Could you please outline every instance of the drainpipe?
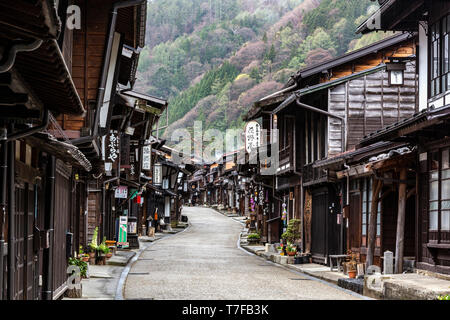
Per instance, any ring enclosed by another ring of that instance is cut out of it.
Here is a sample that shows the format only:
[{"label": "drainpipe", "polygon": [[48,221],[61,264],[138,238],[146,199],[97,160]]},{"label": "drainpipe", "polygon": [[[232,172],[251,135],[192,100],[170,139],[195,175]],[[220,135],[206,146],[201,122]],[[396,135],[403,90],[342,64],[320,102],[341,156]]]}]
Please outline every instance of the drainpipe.
[{"label": "drainpipe", "polygon": [[0,165],[1,174],[0,189],[0,300],[3,300],[4,274],[4,245],[5,241],[4,236],[4,224],[5,226],[7,192],[8,156],[7,148],[8,146],[6,141],[7,133],[7,128],[3,127],[0,132],[1,147],[0,148],[1,152]]},{"label": "drainpipe", "polygon": [[50,156],[47,165],[47,178],[45,190],[45,203],[46,205],[44,223],[44,228],[49,234],[49,247],[43,250],[43,277],[42,299],[45,300],[53,300],[53,259],[54,229],[54,210],[56,163],[56,159],[55,156]]},{"label": "drainpipe", "polygon": [[[8,286],[7,291],[9,300],[14,300],[15,286],[16,257],[15,244],[16,240],[15,229],[16,226],[15,221],[15,168],[14,164],[15,160],[15,142],[8,142],[8,150],[7,154],[8,162],[7,167],[8,165],[8,185],[9,189],[8,210],[7,209],[8,217],[8,282]],[[15,126],[11,125],[9,130],[13,131],[14,127]]]},{"label": "drainpipe", "polygon": [[[345,167],[347,171],[346,180],[346,205],[347,207],[350,203],[350,198],[349,194],[350,188],[349,182],[350,184],[350,179],[349,174],[350,166],[349,166],[345,163],[344,162],[344,167]],[[344,219],[342,219],[341,232],[341,238],[342,248],[346,247],[345,246],[344,239],[344,229],[345,231],[344,223]],[[348,217],[345,219],[349,219],[349,217]],[[343,251],[342,253],[344,253]]]}]

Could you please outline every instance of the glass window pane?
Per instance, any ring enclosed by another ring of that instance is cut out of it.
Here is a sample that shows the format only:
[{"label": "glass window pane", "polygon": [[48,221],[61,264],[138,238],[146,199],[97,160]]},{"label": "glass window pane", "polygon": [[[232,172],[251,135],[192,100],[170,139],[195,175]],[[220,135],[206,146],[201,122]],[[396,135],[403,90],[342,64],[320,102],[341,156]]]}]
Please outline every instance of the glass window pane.
[{"label": "glass window pane", "polygon": [[436,81],[436,94],[440,94],[441,92],[440,80],[439,77]]},{"label": "glass window pane", "polygon": [[444,40],[444,73],[447,73],[448,71],[449,51],[449,46],[448,39],[449,41],[449,36],[450,35],[446,34]]},{"label": "glass window pane", "polygon": [[441,182],[441,197],[446,199],[450,198],[450,180],[445,180]]},{"label": "glass window pane", "polygon": [[432,210],[438,210],[439,201],[431,201],[429,204],[429,209]]},{"label": "glass window pane", "polygon": [[366,226],[364,223],[362,226],[362,235],[365,236],[367,234],[366,230]]},{"label": "glass window pane", "polygon": [[441,209],[444,210],[450,210],[450,201],[442,201],[441,204]]},{"label": "glass window pane", "polygon": [[450,170],[446,170],[442,172],[442,176],[441,179],[449,179],[450,177]]},{"label": "glass window pane", "polygon": [[450,231],[450,210],[445,210],[447,211],[442,211],[441,218],[441,230],[444,231]]},{"label": "glass window pane", "polygon": [[430,211],[429,216],[429,230],[435,231],[438,230],[438,212],[436,211]]},{"label": "glass window pane", "polygon": [[366,224],[367,222],[367,216],[368,215],[364,214],[362,216],[362,224]]},{"label": "glass window pane", "polygon": [[437,180],[438,178],[438,172],[436,171],[432,172],[430,174],[430,180]]},{"label": "glass window pane", "polygon": [[439,186],[438,181],[437,181],[430,183],[430,201],[433,200],[438,200],[438,188]]},{"label": "glass window pane", "polygon": [[377,236],[380,236],[381,234],[381,229],[380,225],[377,225]]}]

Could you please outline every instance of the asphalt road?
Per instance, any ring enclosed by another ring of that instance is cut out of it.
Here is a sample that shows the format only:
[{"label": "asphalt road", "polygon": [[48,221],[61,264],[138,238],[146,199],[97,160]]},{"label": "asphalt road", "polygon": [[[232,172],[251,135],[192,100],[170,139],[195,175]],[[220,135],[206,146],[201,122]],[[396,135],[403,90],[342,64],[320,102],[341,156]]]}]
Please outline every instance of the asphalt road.
[{"label": "asphalt road", "polygon": [[190,226],[186,231],[158,241],[144,251],[130,269],[125,285],[124,292],[125,299],[132,299],[219,300],[253,300],[257,299],[268,300],[342,299],[345,300],[359,298],[335,286],[319,281],[268,262],[262,258],[249,254],[237,246],[239,234],[242,229],[241,224],[210,209],[195,207],[185,207],[183,213],[189,217]]}]

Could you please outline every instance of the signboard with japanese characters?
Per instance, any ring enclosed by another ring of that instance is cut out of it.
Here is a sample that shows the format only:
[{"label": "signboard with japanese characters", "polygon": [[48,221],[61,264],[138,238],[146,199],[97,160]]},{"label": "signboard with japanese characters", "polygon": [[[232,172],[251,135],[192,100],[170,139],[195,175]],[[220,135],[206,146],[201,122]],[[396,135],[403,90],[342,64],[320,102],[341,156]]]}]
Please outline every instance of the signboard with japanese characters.
[{"label": "signboard with japanese characters", "polygon": [[142,170],[151,170],[151,146],[149,145],[143,147],[142,167]]},{"label": "signboard with japanese characters", "polygon": [[119,158],[120,150],[120,139],[118,134],[117,131],[112,131],[107,135],[106,140],[106,148],[105,159],[105,163],[110,163],[112,168]]},{"label": "signboard with japanese characters", "polygon": [[247,152],[250,153],[255,149],[261,145],[261,127],[259,123],[255,121],[251,121],[246,124],[245,131],[245,147]]},{"label": "signboard with japanese characters", "polygon": [[128,187],[126,186],[118,186],[115,190],[115,198],[120,199],[126,199],[128,195]]},{"label": "signboard with japanese characters", "polygon": [[160,163],[156,163],[154,166],[153,171],[153,184],[156,186],[161,186],[162,184],[162,166]]}]

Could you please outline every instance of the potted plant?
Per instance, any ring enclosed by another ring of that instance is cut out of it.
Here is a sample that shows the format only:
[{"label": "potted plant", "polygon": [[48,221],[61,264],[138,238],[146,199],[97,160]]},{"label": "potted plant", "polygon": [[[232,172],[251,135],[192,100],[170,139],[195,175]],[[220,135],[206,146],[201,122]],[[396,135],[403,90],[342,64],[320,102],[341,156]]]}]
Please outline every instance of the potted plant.
[{"label": "potted plant", "polygon": [[74,265],[80,268],[80,275],[82,278],[86,278],[87,276],[87,263],[81,259],[80,259],[72,257],[70,258],[69,259],[69,265]]},{"label": "potted plant", "polygon": [[346,263],[346,267],[349,278],[353,278],[352,279],[356,278],[357,270],[357,263],[356,258],[354,254],[352,254],[352,257],[350,261]]},{"label": "potted plant", "polygon": [[101,255],[101,256],[105,256],[107,259],[111,258],[112,254],[110,249],[106,243],[106,238],[105,236],[102,242],[99,246],[98,249]]},{"label": "potted plant", "polygon": [[286,251],[289,257],[290,256],[295,256],[297,251],[297,248],[291,244],[288,244],[287,248],[286,246]]},{"label": "potted plant", "polygon": [[84,262],[88,262],[89,260],[89,255],[85,253],[84,252],[83,248],[80,244],[79,251],[79,255],[78,255],[80,259]]},{"label": "potted plant", "polygon": [[296,241],[301,238],[301,221],[298,219],[291,219],[288,224],[287,231],[282,234],[282,238],[285,242],[293,244]]},{"label": "potted plant", "polygon": [[250,243],[256,243],[260,241],[260,235],[257,233],[253,233],[248,235],[247,240]]},{"label": "potted plant", "polygon": [[94,230],[93,236],[91,241],[88,245],[89,251],[89,263],[91,264],[95,264],[96,254],[98,249],[97,240],[98,232],[98,228],[97,226]]}]

